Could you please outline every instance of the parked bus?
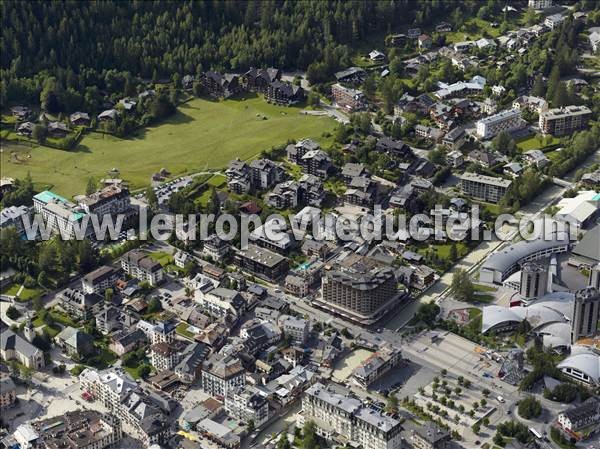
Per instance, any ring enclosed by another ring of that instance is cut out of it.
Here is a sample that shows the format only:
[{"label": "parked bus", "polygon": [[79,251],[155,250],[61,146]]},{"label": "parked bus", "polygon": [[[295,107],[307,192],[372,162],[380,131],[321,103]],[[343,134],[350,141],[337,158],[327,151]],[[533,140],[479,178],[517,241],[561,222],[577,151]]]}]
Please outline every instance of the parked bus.
[{"label": "parked bus", "polygon": [[535,439],[542,439],[542,435],[535,429],[533,427],[529,427],[529,431],[537,438]]}]

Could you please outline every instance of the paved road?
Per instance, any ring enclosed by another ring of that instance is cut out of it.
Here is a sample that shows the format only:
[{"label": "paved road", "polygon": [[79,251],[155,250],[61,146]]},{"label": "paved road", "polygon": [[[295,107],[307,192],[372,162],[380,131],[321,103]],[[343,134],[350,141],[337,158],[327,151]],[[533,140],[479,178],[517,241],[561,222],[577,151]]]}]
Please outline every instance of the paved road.
[{"label": "paved road", "polygon": [[347,115],[337,108],[333,106],[323,103],[321,105],[322,109],[339,122],[345,124],[349,123],[349,118]]}]

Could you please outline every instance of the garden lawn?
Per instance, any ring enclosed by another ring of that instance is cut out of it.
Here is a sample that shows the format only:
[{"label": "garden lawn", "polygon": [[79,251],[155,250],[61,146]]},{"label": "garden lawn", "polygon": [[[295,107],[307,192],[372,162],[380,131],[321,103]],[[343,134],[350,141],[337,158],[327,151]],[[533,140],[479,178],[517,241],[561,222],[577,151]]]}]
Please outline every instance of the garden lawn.
[{"label": "garden lawn", "polygon": [[159,251],[155,252],[153,252],[149,254],[150,258],[159,263],[164,267],[173,263],[173,256],[165,252]]},{"label": "garden lawn", "polygon": [[500,31],[498,27],[491,27],[490,22],[479,18],[473,18],[466,21],[466,28],[470,31],[454,31],[442,34],[446,37],[446,43],[452,43],[461,42],[469,40],[476,40],[484,37],[484,32],[486,32],[489,36],[494,38],[500,36]]},{"label": "garden lawn", "polygon": [[79,327],[79,324],[71,318],[71,316],[61,311],[54,309],[50,310],[51,315],[54,320],[64,326],[68,326],[76,328]]},{"label": "garden lawn", "polygon": [[[434,250],[439,258],[445,259],[449,259],[452,243],[444,243],[440,244],[435,244],[429,245],[422,247],[417,250],[418,253],[424,256],[427,252],[430,249]],[[468,252],[468,248],[464,242],[455,242],[457,250],[458,257],[460,258],[465,256]]]},{"label": "garden lawn", "polygon": [[473,285],[475,292],[493,292],[497,291],[497,288],[496,287],[480,284],[473,284]]},{"label": "garden lawn", "polygon": [[517,147],[523,152],[535,149],[543,149],[560,143],[560,139],[556,137],[551,136],[547,136],[543,137],[541,143],[536,136],[532,136],[518,142]]},{"label": "garden lawn", "polygon": [[[19,296],[15,298],[17,302],[25,302],[33,299],[40,296],[42,290],[34,288],[32,289],[24,287],[21,291]],[[19,290],[21,286],[14,284],[4,289],[1,293],[5,295],[11,296],[15,296]]]},{"label": "garden lawn", "polygon": [[112,168],[119,168],[121,177],[129,181],[132,190],[149,185],[151,174],[165,166],[173,175],[196,172],[211,168],[224,168],[233,158],[250,159],[273,146],[282,145],[291,139],[313,138],[326,147],[332,141],[329,135],[337,126],[335,121],[328,117],[299,114],[302,108],[277,106],[266,103],[263,98],[252,96],[247,99],[230,99],[223,101],[211,101],[203,99],[194,99],[180,106],[177,113],[157,126],[141,129],[129,138],[123,139],[99,133],[91,133],[84,137],[76,151],[64,151],[41,146],[18,145],[2,141],[3,151],[0,157],[0,176],[23,178],[29,171],[35,182],[53,187],[56,192],[68,197],[84,192],[89,178],[103,179]]},{"label": "garden lawn", "polygon": [[191,340],[193,340],[195,335],[195,334],[189,331],[188,328],[190,327],[189,324],[188,324],[184,322],[180,322],[176,327],[176,333],[182,336]]}]

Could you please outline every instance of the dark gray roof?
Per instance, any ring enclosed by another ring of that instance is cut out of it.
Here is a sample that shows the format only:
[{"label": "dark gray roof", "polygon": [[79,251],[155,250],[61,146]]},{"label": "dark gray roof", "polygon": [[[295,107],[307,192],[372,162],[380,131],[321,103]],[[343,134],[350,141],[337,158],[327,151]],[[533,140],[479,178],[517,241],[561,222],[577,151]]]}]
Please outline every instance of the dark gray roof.
[{"label": "dark gray roof", "polygon": [[22,354],[27,357],[32,357],[41,350],[39,349],[20,336],[16,334],[10,329],[5,329],[0,334],[0,349],[3,351],[9,350],[13,350],[18,353]]}]

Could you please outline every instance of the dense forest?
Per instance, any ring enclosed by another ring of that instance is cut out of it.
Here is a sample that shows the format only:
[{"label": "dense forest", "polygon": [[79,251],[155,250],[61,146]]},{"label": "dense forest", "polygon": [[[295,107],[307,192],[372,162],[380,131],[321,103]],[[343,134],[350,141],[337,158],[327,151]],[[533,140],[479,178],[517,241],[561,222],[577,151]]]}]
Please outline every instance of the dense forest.
[{"label": "dense forest", "polygon": [[0,50],[2,103],[37,99],[46,78],[52,77],[73,96],[80,95],[96,96],[95,92],[85,90],[92,87],[114,91],[106,72],[114,72],[117,81],[127,78],[126,74],[147,79],[172,79],[174,75],[196,74],[208,69],[240,71],[252,67],[271,66],[290,69],[308,69],[330,75],[333,71],[349,64],[351,51],[378,36],[400,30],[410,26],[429,26],[442,19],[458,22],[484,9],[496,14],[504,4],[498,0],[490,0],[485,4],[476,0],[458,1],[441,0],[417,1],[413,0],[357,1],[330,0],[284,1],[279,0],[249,1],[188,1],[175,2],[125,1],[6,1],[1,4],[2,37]]},{"label": "dense forest", "polygon": [[159,76],[170,76],[173,72],[196,73],[199,64],[205,69],[239,70],[252,66],[271,65],[279,67],[305,68],[316,59],[322,59],[328,51],[344,51],[337,46],[344,45],[353,46],[373,33],[386,32],[402,24],[424,25],[429,21],[450,13],[460,5],[465,14],[478,9],[481,3],[476,1],[458,2],[437,0],[424,2],[411,0],[363,1],[272,1],[233,1],[215,0],[178,2],[114,1],[37,1],[21,2],[7,1],[2,3],[2,69],[10,69],[18,76],[29,76],[41,70],[59,67],[77,72],[85,68],[100,70],[108,68],[123,70],[149,78],[156,68]]},{"label": "dense forest", "polygon": [[[373,48],[382,47],[385,36],[394,32],[406,32],[409,27],[418,26],[427,31],[444,19],[457,30],[470,16],[490,20],[503,17],[504,0],[360,0],[348,1],[340,0],[156,1],[8,1],[1,2],[2,38],[0,42],[0,105],[41,102],[44,109],[51,112],[100,111],[107,99],[112,102],[146,88],[143,80],[178,82],[186,74],[196,75],[207,70],[240,72],[252,66],[307,70],[308,80],[319,82],[330,80],[335,71],[350,66],[357,51],[365,53]],[[572,50],[578,28],[566,36],[553,34],[554,46],[546,46],[542,52],[532,52],[529,57],[538,59],[508,77],[520,85],[524,74],[538,69],[547,77],[555,59],[564,75],[575,67],[576,54],[562,43],[567,42]],[[401,71],[401,59],[389,57],[392,75]],[[430,87],[435,81],[424,67],[417,80],[432,78],[422,88]],[[504,73],[485,73],[490,82],[504,78]],[[582,8],[592,7],[594,0],[580,0]],[[547,49],[558,49],[556,58]],[[456,78],[444,72],[445,80]],[[517,6],[526,7],[527,1],[523,0]],[[383,96],[393,99],[396,95]]]}]

